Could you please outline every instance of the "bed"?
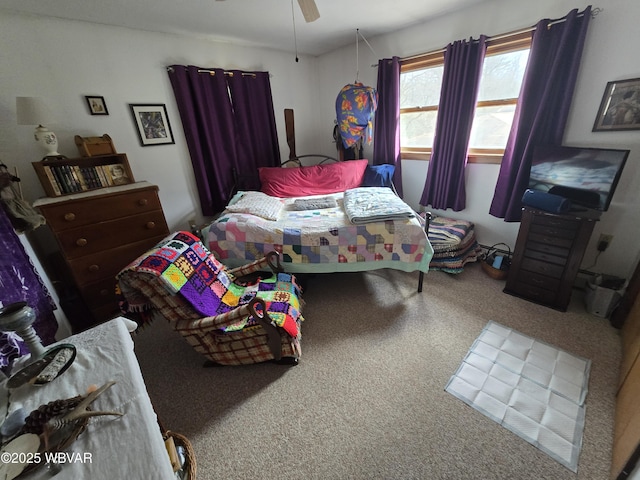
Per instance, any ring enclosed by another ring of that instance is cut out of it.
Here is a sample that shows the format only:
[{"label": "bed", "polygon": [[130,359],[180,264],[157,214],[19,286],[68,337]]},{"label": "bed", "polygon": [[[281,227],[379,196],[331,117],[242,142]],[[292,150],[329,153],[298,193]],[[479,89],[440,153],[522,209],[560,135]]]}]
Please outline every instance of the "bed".
[{"label": "bed", "polygon": [[427,272],[434,252],[427,236],[428,222],[418,215],[389,188],[382,185],[390,179],[391,166],[370,167],[365,159],[289,168],[260,168],[261,192],[238,191],[219,217],[201,231],[202,236],[209,248],[221,262],[232,268],[260,258],[273,249],[280,253],[285,271],[292,273],[320,273],[357,272],[387,268],[410,272],[419,271],[418,291],[422,290],[423,274]]}]

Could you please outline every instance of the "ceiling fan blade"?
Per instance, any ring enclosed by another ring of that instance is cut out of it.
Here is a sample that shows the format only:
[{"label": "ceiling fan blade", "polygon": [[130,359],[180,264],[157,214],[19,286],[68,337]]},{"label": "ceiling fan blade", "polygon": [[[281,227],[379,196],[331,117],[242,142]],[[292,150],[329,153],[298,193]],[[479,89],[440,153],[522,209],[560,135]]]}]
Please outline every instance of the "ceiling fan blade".
[{"label": "ceiling fan blade", "polygon": [[298,2],[304,18],[307,23],[313,22],[319,18],[320,14],[316,5],[315,0],[298,0]]}]

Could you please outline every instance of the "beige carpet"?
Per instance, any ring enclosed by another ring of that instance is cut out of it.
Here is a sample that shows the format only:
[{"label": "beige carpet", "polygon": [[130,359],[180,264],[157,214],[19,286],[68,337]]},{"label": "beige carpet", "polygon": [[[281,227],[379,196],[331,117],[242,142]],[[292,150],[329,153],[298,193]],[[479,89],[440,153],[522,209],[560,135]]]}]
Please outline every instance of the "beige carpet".
[{"label": "beige carpet", "polygon": [[[607,479],[609,474],[620,347],[619,333],[604,319],[585,313],[581,294],[575,290],[569,312],[558,312],[502,293],[504,282],[491,279],[474,263],[457,276],[435,271],[426,275],[424,293],[416,293],[417,274],[385,270],[367,273],[319,275],[307,279],[303,353],[300,365],[290,368],[272,364],[202,369],[202,358],[162,321],[135,337],[137,353],[149,392],[165,427],[189,436],[196,451],[199,479],[550,479]],[[490,320],[592,361],[582,449],[576,475],[550,457],[443,390],[483,328]]]}]

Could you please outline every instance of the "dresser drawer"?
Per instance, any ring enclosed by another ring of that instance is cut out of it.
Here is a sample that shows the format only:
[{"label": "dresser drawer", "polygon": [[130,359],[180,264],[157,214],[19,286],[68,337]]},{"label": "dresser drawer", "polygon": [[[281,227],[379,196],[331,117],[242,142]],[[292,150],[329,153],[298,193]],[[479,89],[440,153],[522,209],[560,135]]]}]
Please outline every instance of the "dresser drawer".
[{"label": "dresser drawer", "polygon": [[553,291],[538,287],[522,282],[515,282],[511,284],[506,292],[515,295],[520,296],[533,301],[544,304],[552,304],[556,301],[557,293]]},{"label": "dresser drawer", "polygon": [[540,261],[546,263],[563,266],[567,263],[567,256],[562,256],[552,255],[545,252],[536,251],[536,250],[527,249],[524,253],[524,257]]},{"label": "dresser drawer", "polygon": [[521,269],[536,273],[555,278],[561,278],[564,272],[564,266],[556,265],[541,261],[525,257],[522,261],[521,265]]},{"label": "dresser drawer", "polygon": [[563,238],[553,237],[546,235],[538,233],[531,232],[528,237],[527,244],[530,242],[535,242],[552,246],[561,247],[570,250],[574,242],[574,238]]},{"label": "dresser drawer", "polygon": [[545,215],[536,215],[533,217],[532,224],[544,226],[550,228],[559,228],[567,230],[577,230],[580,225],[580,220],[571,218],[562,217]]},{"label": "dresser drawer", "polygon": [[84,286],[81,290],[82,297],[89,308],[93,309],[107,305],[111,305],[113,308],[117,308],[117,299],[115,291],[117,280],[113,276],[94,283]]},{"label": "dresser drawer", "polygon": [[71,268],[73,277],[78,285],[82,287],[89,283],[97,282],[97,281],[115,276],[122,268],[156,244],[166,236],[164,234],[157,237],[153,237],[140,242],[135,243],[90,255],[73,259],[68,262]]},{"label": "dresser drawer", "polygon": [[49,205],[41,205],[40,208],[52,229],[57,232],[68,229],[152,211],[162,209],[157,193],[157,187],[153,187],[112,194],[108,194],[95,197],[88,197],[81,200],[75,200]]},{"label": "dresser drawer", "polygon": [[536,241],[530,237],[527,242],[525,247],[527,251],[535,251],[566,258],[570,255],[571,250],[568,246],[562,245],[557,245]]},{"label": "dresser drawer", "polygon": [[[576,234],[576,229],[568,229],[562,228],[546,225],[541,225],[533,224],[530,228],[530,233],[541,235],[550,239],[558,238],[563,239],[571,239],[575,238]],[[552,242],[554,241],[550,240]]]},{"label": "dresser drawer", "polygon": [[559,278],[556,278],[547,276],[529,271],[519,270],[517,277],[517,282],[538,288],[555,292],[560,288],[561,282]]},{"label": "dresser drawer", "polygon": [[102,222],[60,232],[57,236],[59,242],[66,257],[72,259],[140,241],[150,237],[169,234],[168,229],[162,210],[157,210],[114,220]]}]

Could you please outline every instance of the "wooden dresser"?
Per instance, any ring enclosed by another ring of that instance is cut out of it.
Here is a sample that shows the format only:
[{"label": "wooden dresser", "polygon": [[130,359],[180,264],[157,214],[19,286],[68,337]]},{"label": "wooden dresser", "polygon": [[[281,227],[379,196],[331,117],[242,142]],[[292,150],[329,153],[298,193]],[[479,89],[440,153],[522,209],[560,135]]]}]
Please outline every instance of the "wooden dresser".
[{"label": "wooden dresser", "polygon": [[573,286],[585,251],[595,224],[596,219],[580,217],[574,214],[556,214],[525,207],[504,292],[565,312],[570,301]]},{"label": "wooden dresser", "polygon": [[73,326],[75,331],[83,330],[119,314],[115,291],[115,275],[126,265],[166,236],[169,232],[158,194],[158,187],[143,181],[126,185],[111,187],[54,198],[39,199],[34,204],[43,214],[59,245],[62,255],[80,294],[93,317]]}]

